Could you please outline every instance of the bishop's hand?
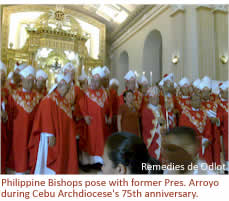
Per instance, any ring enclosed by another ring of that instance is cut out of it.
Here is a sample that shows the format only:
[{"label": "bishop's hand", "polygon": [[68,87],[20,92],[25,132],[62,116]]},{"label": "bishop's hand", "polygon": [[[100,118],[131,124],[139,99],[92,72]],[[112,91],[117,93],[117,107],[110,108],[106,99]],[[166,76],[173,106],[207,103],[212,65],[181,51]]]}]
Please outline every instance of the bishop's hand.
[{"label": "bishop's hand", "polygon": [[217,118],[211,117],[210,119],[213,124],[217,124],[219,121],[219,119]]},{"label": "bishop's hand", "polygon": [[89,116],[85,116],[84,119],[87,125],[90,125],[91,123],[91,117]]},{"label": "bishop's hand", "polygon": [[171,105],[172,104],[170,104],[167,102],[165,102],[165,107],[167,111],[171,111],[173,109]]},{"label": "bishop's hand", "polygon": [[48,143],[50,147],[54,147],[56,143],[56,139],[55,136],[51,136],[47,139],[49,139],[48,142]]},{"label": "bishop's hand", "polygon": [[166,124],[166,122],[164,118],[160,118],[159,121],[160,125],[162,126]]},{"label": "bishop's hand", "polygon": [[8,119],[8,115],[7,112],[2,110],[1,112],[1,116],[3,123],[6,123]]},{"label": "bishop's hand", "polygon": [[105,116],[105,120],[106,124],[111,125],[112,123],[112,118],[110,117]]}]

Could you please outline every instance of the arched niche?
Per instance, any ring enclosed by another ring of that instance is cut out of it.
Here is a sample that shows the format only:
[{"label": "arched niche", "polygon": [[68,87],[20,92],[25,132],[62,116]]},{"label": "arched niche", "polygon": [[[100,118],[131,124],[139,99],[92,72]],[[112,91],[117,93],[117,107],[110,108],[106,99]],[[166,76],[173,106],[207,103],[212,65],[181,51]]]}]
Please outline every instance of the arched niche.
[{"label": "arched niche", "polygon": [[156,30],[152,30],[147,36],[144,42],[143,55],[143,63],[142,61],[143,68],[142,68],[145,73],[150,82],[150,72],[152,72],[152,82],[153,84],[157,82],[161,79],[162,69],[162,37],[160,31]]},{"label": "arched niche", "polygon": [[129,57],[127,52],[125,51],[124,51],[120,54],[119,61],[119,65],[117,73],[118,76],[116,77],[119,79],[120,83],[119,92],[120,92],[124,89],[125,85],[124,77],[127,72],[128,72],[129,68]]}]

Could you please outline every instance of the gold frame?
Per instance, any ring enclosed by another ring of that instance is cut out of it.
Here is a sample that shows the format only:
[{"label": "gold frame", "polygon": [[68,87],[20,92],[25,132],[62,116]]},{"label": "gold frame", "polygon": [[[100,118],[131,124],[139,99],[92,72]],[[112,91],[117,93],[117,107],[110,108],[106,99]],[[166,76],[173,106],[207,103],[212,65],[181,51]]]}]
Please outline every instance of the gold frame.
[{"label": "gold frame", "polygon": [[[9,64],[7,66],[12,68],[11,63],[8,63],[7,58],[7,53],[10,48],[8,50],[8,43],[9,27],[10,15],[13,13],[21,12],[36,11],[47,12],[51,9],[55,9],[56,7],[55,5],[51,6],[43,5],[26,5],[8,6],[4,6],[3,4],[3,9],[2,30],[2,57],[2,61],[7,64]],[[67,14],[69,14],[79,19],[95,26],[100,29],[100,47],[99,51],[100,55],[98,60],[91,58],[90,57],[86,59],[84,63],[87,65],[91,65],[89,66],[92,67],[99,65],[104,65],[105,61],[106,49],[106,39],[105,41],[106,34],[105,25],[94,19],[80,12],[65,8],[64,11]],[[22,50],[18,50],[19,54]],[[22,58],[23,60],[23,56],[22,54]]]}]

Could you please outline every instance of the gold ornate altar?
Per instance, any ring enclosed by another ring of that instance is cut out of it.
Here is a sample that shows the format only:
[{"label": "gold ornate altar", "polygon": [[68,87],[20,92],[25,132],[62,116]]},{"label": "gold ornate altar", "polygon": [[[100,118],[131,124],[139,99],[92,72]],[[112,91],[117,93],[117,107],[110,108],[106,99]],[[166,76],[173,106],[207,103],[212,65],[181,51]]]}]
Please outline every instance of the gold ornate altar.
[{"label": "gold ornate altar", "polygon": [[[72,62],[77,67],[76,72],[76,76],[81,73],[82,64],[85,66],[85,71],[88,72],[88,69],[99,65],[103,65],[105,61],[105,26],[86,16],[68,9],[55,9],[55,6],[24,5],[18,6],[10,6],[3,7],[2,42],[2,60],[6,63],[9,72],[17,61],[20,63],[24,62],[32,65],[36,68],[43,68],[49,75],[53,81],[55,72],[68,62]],[[8,42],[10,15],[12,13],[23,12],[27,12],[29,11],[41,11],[44,13],[38,17],[31,27],[29,23],[25,28],[28,36],[25,43],[22,48],[17,49],[13,49],[14,44],[10,43],[8,48]],[[99,27],[100,31],[100,40],[99,59],[94,59],[88,54],[88,50],[85,44],[90,37],[90,34],[84,31],[76,19],[77,17]]]}]

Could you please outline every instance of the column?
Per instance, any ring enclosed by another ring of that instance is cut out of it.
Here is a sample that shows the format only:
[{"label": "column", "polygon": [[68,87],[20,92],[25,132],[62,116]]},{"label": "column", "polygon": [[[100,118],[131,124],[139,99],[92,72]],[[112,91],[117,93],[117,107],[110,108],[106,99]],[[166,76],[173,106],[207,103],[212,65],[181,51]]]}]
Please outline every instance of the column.
[{"label": "column", "polygon": [[228,62],[227,64],[223,64],[220,60],[221,55],[222,56],[226,56],[228,58],[229,54],[228,56],[228,11],[225,5],[216,5],[213,11],[214,17],[215,37],[215,55],[216,75],[216,80],[227,80],[228,78]]},{"label": "column", "polygon": [[173,5],[172,8],[173,11],[172,12],[170,15],[171,19],[172,35],[173,40],[172,43],[173,44],[172,46],[171,59],[171,61],[174,56],[178,56],[179,57],[179,61],[177,64],[173,64],[171,65],[172,71],[173,72],[175,76],[175,80],[178,81],[184,76],[184,49],[185,29],[185,10],[183,5]]},{"label": "column", "polygon": [[186,6],[185,19],[185,31],[184,50],[184,76],[188,77],[189,79],[193,80],[199,77],[199,70],[198,53],[197,26],[197,18],[196,7],[192,5],[188,6]]},{"label": "column", "polygon": [[198,45],[199,53],[198,57],[199,63],[199,76],[202,77],[205,75],[209,76],[210,78],[215,79],[215,74],[216,76],[215,69],[215,41],[214,24],[214,20],[213,16],[212,7],[205,5],[204,6],[200,6],[196,8],[197,12],[197,20],[198,40]]}]

